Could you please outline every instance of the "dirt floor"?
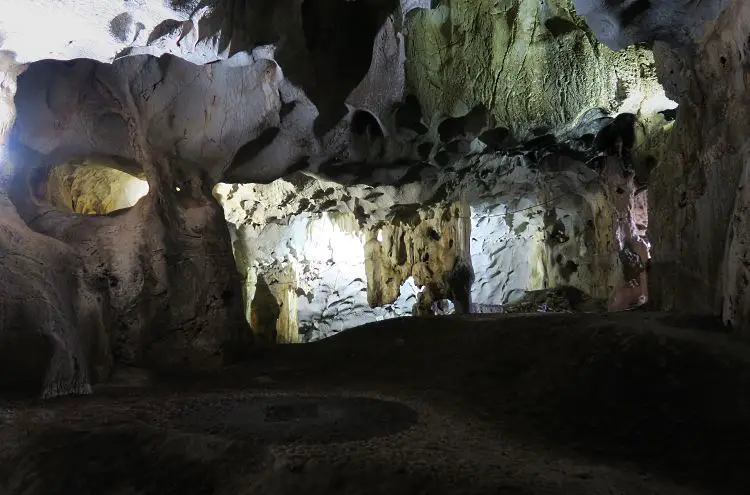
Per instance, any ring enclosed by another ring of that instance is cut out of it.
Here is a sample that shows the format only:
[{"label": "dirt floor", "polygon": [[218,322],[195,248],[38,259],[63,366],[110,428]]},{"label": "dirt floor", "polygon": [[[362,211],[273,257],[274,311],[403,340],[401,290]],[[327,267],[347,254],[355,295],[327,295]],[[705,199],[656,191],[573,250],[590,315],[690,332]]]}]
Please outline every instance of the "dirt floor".
[{"label": "dirt floor", "polygon": [[481,315],[393,320],[344,332],[339,336],[312,344],[281,346],[257,352],[252,361],[210,377],[155,377],[133,370],[122,370],[115,384],[97,387],[93,396],[0,404],[0,494],[94,494],[98,495],[175,494],[415,495],[484,494],[517,495],[550,494],[750,494],[750,348],[727,335],[713,319],[638,312],[603,315]]}]

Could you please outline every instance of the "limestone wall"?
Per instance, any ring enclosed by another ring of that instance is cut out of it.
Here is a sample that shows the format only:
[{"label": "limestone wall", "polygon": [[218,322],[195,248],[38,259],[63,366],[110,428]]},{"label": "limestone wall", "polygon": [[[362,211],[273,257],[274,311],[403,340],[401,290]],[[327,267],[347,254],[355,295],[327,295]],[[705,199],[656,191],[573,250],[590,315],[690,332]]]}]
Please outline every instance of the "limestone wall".
[{"label": "limestone wall", "polygon": [[480,102],[490,110],[498,125],[508,128],[517,136],[529,136],[547,133],[562,133],[585,111],[596,107],[615,112],[637,112],[648,97],[660,91],[651,54],[647,49],[631,47],[615,52],[599,43],[567,0],[544,1],[532,0],[452,0],[440,2],[435,9],[419,9],[411,12],[406,25],[406,62],[407,90],[417,95],[429,118],[461,115]]},{"label": "limestone wall", "polygon": [[[240,271],[245,275],[246,299],[253,302],[259,276],[277,296],[269,311],[278,311],[282,298],[274,288],[287,269],[296,274],[297,320],[301,340],[313,340],[377,319],[430,311],[432,302],[442,298],[456,300],[458,283],[454,268],[459,261],[468,266],[474,277],[469,281],[471,305],[494,306],[516,301],[527,291],[569,285],[608,302],[611,309],[622,309],[642,303],[646,293],[644,272],[628,270],[625,253],[638,249],[638,263],[648,259],[647,245],[636,225],[633,180],[623,177],[618,160],[609,160],[601,174],[582,164],[562,156],[549,155],[539,163],[531,163],[521,156],[490,154],[459,162],[454,172],[443,171],[436,183],[395,186],[344,186],[309,176],[295,176],[266,185],[219,184],[215,192],[233,229],[234,250]],[[440,194],[445,195],[443,201],[434,200]]]},{"label": "limestone wall", "polygon": [[715,22],[708,25],[704,36],[695,47],[678,47],[659,44],[656,51],[665,87],[681,103],[666,159],[652,174],[652,185],[649,190],[650,226],[654,247],[651,293],[658,305],[666,309],[721,313],[726,322],[745,333],[750,332],[750,300],[747,289],[749,282],[747,241],[748,233],[747,208],[748,168],[750,153],[747,124],[750,120],[750,72],[748,68],[750,7],[746,2],[734,1]]}]

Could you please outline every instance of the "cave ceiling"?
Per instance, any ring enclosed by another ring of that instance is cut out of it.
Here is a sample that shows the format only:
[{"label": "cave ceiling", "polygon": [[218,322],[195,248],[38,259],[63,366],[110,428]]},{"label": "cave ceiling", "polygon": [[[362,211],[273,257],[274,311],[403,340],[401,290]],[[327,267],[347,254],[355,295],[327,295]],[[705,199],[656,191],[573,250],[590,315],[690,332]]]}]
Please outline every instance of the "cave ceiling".
[{"label": "cave ceiling", "polygon": [[[176,169],[192,168],[207,171],[212,183],[268,183],[304,170],[350,185],[367,184],[360,194],[322,194],[319,206],[304,196],[305,179],[289,180],[301,197],[278,204],[279,215],[310,208],[354,211],[361,223],[380,221],[404,205],[475,199],[516,167],[562,175],[589,161],[599,151],[591,141],[621,113],[636,113],[647,136],[641,136],[641,155],[658,155],[665,141],[666,110],[674,111],[657,78],[652,42],[668,40],[679,45],[694,38],[696,29],[720,7],[722,2],[672,2],[556,0],[452,1],[334,0],[238,1],[74,3],[57,18],[60,29],[39,25],[53,36],[31,36],[27,20],[39,15],[40,3],[29,2],[0,24],[3,51],[29,67],[20,78],[15,100],[17,115],[13,136],[15,159],[29,170],[101,157],[98,162],[142,178],[139,162],[144,137],[150,153],[175,158]],[[502,167],[484,167],[496,150],[513,157]],[[13,196],[26,218],[37,218],[39,209]],[[382,188],[384,206],[373,200],[371,186]],[[248,210],[250,202],[245,198],[236,210]],[[87,209],[64,198],[74,211]]]},{"label": "cave ceiling", "polygon": [[[457,134],[469,141],[483,133],[508,147],[515,137],[527,141],[554,135],[553,141],[579,139],[587,125],[594,133],[607,122],[601,115],[642,111],[646,98],[661,91],[650,50],[634,43],[688,40],[725,2],[584,0],[544,2],[525,0],[488,1],[362,0],[270,0],[138,1],[108,2],[100,0],[6,2],[0,24],[0,50],[18,64],[33,63],[21,77],[16,101],[18,118],[13,138],[23,152],[23,161],[40,166],[61,163],[77,156],[104,155],[136,160],[130,133],[133,122],[155,150],[207,171],[215,182],[269,182],[300,169],[346,180],[400,181],[409,173],[403,162],[423,162],[439,167],[474,149],[471,144],[456,142]],[[402,103],[406,94],[416,95],[416,110]],[[363,173],[362,167],[383,167],[386,173]],[[454,125],[450,119],[464,115],[470,119]]]},{"label": "cave ceiling", "polygon": [[[20,2],[4,0],[0,5],[4,14],[0,22],[0,49],[12,53],[19,64],[49,59],[65,61],[84,58],[106,63],[137,55],[161,56],[168,54],[199,65],[230,59],[233,65],[248,65],[259,57],[275,58],[284,69],[287,77],[306,92],[321,112],[315,129],[320,136],[345,114],[344,100],[358,85],[369,70],[376,36],[388,18],[401,20],[405,12],[397,0],[369,0],[354,2],[334,0],[172,0],[154,1],[128,0],[117,2],[102,0],[45,1],[31,0]],[[414,8],[423,4],[412,0],[404,3],[404,8]]]}]

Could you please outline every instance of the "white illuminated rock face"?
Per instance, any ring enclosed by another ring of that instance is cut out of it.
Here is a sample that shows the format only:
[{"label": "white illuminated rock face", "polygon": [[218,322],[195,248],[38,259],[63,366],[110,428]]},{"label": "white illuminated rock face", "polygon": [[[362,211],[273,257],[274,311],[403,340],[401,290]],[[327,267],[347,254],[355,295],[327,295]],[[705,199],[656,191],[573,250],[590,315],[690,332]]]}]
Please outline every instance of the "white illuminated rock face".
[{"label": "white illuminated rock face", "polygon": [[608,199],[608,189],[595,172],[574,162],[551,159],[545,170],[516,167],[494,185],[492,189],[471,201],[471,255],[475,278],[472,288],[472,299],[475,304],[493,306],[516,302],[525,292],[571,284],[598,299],[613,300],[616,293],[624,284],[617,253],[624,246],[616,241],[619,217],[616,206]]},{"label": "white illuminated rock face", "polygon": [[[366,242],[384,242],[382,225],[392,225],[390,218],[405,204],[421,205],[426,212],[435,204],[435,194],[447,191],[447,200],[465,202],[470,212],[470,256],[473,269],[472,304],[492,307],[517,301],[527,291],[571,284],[597,299],[608,301],[611,309],[621,309],[638,304],[645,293],[645,278],[639,280],[641,287],[630,287],[619,256],[623,248],[643,242],[635,225],[632,181],[619,176],[620,167],[615,161],[606,166],[602,176],[580,162],[552,154],[535,165],[523,157],[490,154],[456,162],[455,169],[439,172],[434,180],[402,186],[342,186],[328,181],[298,176],[265,185],[220,184],[215,191],[233,228],[235,258],[245,277],[247,301],[252,300],[258,276],[262,277],[274,293],[277,280],[289,280],[291,271],[297,291],[296,313],[301,339],[314,340],[374,320],[411,314],[423,285],[442,280],[444,267],[435,267],[435,280],[403,280],[399,297],[372,309],[368,304],[367,264],[388,266],[400,255],[390,251],[383,260],[367,259]],[[394,283],[402,284],[394,272]],[[437,254],[429,248],[422,253]]]},{"label": "white illuminated rock face", "polygon": [[177,0],[140,1],[130,0],[116,2],[105,0],[69,0],[61,1],[27,0],[20,2],[13,0],[0,0],[2,49],[13,52],[18,63],[27,63],[45,59],[64,60],[84,58],[110,63],[119,56],[146,53],[154,55],[172,54],[196,63],[207,63],[229,57],[229,46],[221,47],[218,41],[222,33],[212,22],[204,22],[202,32],[197,26],[213,15],[224,16],[222,1],[204,2],[204,6],[198,10],[198,2]]},{"label": "white illuminated rock face", "polygon": [[246,271],[246,301],[252,301],[255,295],[257,278],[261,275],[274,293],[279,278],[286,274],[294,280],[297,310],[296,314],[300,341],[311,341],[327,337],[346,329],[387,318],[411,315],[416,296],[414,283],[405,283],[400,298],[389,305],[373,308],[368,305],[365,265],[364,236],[351,216],[331,213],[297,215],[285,221],[271,222],[263,226],[242,225],[237,231],[234,243],[241,269]]}]

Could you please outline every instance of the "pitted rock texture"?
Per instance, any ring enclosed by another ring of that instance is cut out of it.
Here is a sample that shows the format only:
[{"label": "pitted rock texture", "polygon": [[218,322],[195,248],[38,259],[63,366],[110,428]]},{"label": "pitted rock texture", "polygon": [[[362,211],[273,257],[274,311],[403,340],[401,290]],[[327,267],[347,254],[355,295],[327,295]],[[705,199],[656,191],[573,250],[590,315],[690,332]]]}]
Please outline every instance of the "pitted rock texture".
[{"label": "pitted rock texture", "polygon": [[440,202],[433,206],[407,205],[400,206],[391,222],[382,222],[368,232],[365,248],[367,262],[368,300],[372,306],[390,302],[398,296],[398,285],[413,277],[415,283],[422,287],[414,309],[414,314],[432,314],[433,303],[448,298],[461,313],[468,312],[471,300],[471,285],[474,279],[469,242],[471,227],[468,203],[457,202]]},{"label": "pitted rock texture", "polygon": [[[248,223],[230,224],[234,239],[233,243],[238,269],[245,279],[245,297],[247,317],[260,341],[287,341],[284,335],[295,336],[292,340],[305,342],[324,338],[354,326],[393,317],[411,315],[419,292],[412,279],[396,285],[397,298],[372,308],[368,303],[368,268],[370,260],[366,258],[365,245],[368,231],[360,227],[354,215],[332,211],[315,213],[302,213],[274,219],[270,217],[259,225]],[[236,193],[230,193],[227,197],[219,196],[226,208],[235,204]],[[290,310],[294,313],[284,321]]]},{"label": "pitted rock texture", "polygon": [[663,309],[700,311],[721,314],[726,324],[746,335],[750,332],[750,299],[748,295],[747,214],[747,165],[749,161],[746,136],[747,110],[750,106],[746,84],[750,9],[746,3],[738,0],[638,2],[611,2],[576,0],[577,11],[585,17],[600,40],[614,48],[637,42],[654,42],[658,70],[668,95],[680,104],[668,147],[663,151],[661,163],[650,171],[648,204],[651,211],[650,235],[654,248],[650,279],[653,304]]},{"label": "pitted rock texture", "polygon": [[407,24],[406,70],[407,90],[416,94],[424,106],[426,115],[433,121],[461,115],[481,102],[499,127],[508,128],[515,137],[527,139],[549,133],[563,135],[579,117],[591,108],[602,108],[610,112],[637,112],[659,93],[659,84],[655,76],[652,56],[647,49],[634,47],[615,53],[597,41],[566,0],[539,2],[535,0],[487,1],[459,0],[441,3],[434,9],[422,9],[411,12]]},{"label": "pitted rock texture", "polygon": [[82,164],[70,163],[51,168],[45,184],[43,186],[46,191],[45,198],[49,203],[61,210],[84,214],[106,214],[134,206],[139,199],[148,193],[148,184],[145,180],[108,165],[117,165],[105,159],[99,161],[89,161]]},{"label": "pitted rock texture", "polygon": [[456,302],[458,281],[451,278],[454,266],[463,256],[473,275],[469,283],[471,295],[468,304],[500,305],[516,301],[528,291],[568,284],[607,302],[610,309],[623,309],[642,303],[646,293],[645,274],[624,271],[622,253],[635,251],[643,265],[648,258],[647,243],[636,226],[633,176],[624,177],[619,159],[606,159],[601,173],[565,156],[549,155],[537,163],[524,156],[487,153],[460,160],[447,169],[431,169],[431,179],[399,186],[344,186],[303,173],[265,185],[219,184],[215,191],[233,231],[235,256],[242,273],[246,274],[246,300],[252,300],[256,277],[274,280],[289,267],[297,274],[299,328],[312,340],[376,319],[420,310],[414,304],[429,309],[433,301],[445,298]]}]

